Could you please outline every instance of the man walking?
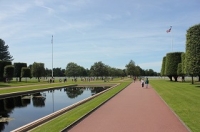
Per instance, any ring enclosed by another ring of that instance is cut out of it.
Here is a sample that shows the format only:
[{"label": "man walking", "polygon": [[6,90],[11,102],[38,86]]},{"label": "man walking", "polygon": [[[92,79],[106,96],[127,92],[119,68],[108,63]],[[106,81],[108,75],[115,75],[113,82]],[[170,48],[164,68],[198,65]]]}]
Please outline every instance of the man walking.
[{"label": "man walking", "polygon": [[145,83],[146,84],[146,88],[148,88],[149,81],[147,77]]}]

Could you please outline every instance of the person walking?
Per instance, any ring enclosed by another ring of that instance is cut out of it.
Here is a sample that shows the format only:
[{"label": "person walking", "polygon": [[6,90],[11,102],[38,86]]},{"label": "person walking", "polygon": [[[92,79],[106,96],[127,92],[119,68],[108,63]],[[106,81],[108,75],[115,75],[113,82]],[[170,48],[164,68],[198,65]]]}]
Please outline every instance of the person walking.
[{"label": "person walking", "polygon": [[144,79],[142,77],[141,82],[142,87],[144,87]]},{"label": "person walking", "polygon": [[146,88],[148,88],[149,81],[147,77],[145,83],[146,84]]}]

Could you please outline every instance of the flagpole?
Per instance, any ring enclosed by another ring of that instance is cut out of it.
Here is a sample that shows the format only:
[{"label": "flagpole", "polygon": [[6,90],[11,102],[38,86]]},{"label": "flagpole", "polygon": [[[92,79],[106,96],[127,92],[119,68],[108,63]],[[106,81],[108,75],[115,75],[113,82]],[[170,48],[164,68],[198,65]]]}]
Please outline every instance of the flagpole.
[{"label": "flagpole", "polygon": [[173,52],[173,49],[172,46],[173,48],[172,43],[172,33],[171,35],[171,52]]},{"label": "flagpole", "polygon": [[[171,49],[173,53],[173,37],[171,32]],[[171,25],[171,27],[172,27],[172,26]]]},{"label": "flagpole", "polygon": [[53,34],[52,37],[52,41],[51,39],[52,47],[52,79],[53,77]]},{"label": "flagpole", "polygon": [[[172,33],[171,36],[171,52],[173,52],[173,42]],[[170,26],[170,28],[165,32],[170,33],[171,32],[172,26]]]}]

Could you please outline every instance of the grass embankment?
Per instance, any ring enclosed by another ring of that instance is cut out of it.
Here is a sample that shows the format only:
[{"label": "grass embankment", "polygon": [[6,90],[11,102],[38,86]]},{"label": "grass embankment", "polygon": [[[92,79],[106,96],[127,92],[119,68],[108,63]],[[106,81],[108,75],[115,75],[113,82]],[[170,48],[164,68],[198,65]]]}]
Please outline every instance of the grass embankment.
[{"label": "grass embankment", "polygon": [[150,83],[151,85],[165,101],[174,111],[189,128],[194,132],[200,132],[200,85],[198,84],[197,83],[192,85],[191,82],[172,82],[165,80],[151,80]]},{"label": "grass embankment", "polygon": [[89,101],[84,104],[79,106],[72,110],[58,117],[43,125],[36,128],[37,129],[31,130],[34,132],[39,132],[43,131],[44,132],[55,131],[60,131],[65,128],[65,127],[70,125],[72,123],[77,120],[81,117],[86,114],[93,109],[98,106],[103,102],[104,102],[111,97],[123,89],[132,82],[130,81],[126,82],[122,82],[121,84],[114,88],[99,96]]}]

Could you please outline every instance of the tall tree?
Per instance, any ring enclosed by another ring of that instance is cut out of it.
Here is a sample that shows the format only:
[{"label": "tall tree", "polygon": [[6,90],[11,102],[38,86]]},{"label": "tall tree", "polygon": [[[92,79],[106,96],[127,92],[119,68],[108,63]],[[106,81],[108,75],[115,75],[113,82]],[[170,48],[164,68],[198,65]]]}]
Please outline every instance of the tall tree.
[{"label": "tall tree", "polygon": [[5,45],[5,41],[1,39],[0,40],[0,60],[5,61],[13,61],[13,56],[11,56],[9,51],[8,50],[9,46],[7,45]]},{"label": "tall tree", "polygon": [[60,77],[65,76],[65,73],[63,69],[59,68],[53,68],[54,76]]},{"label": "tall tree", "polygon": [[[181,54],[184,52],[174,52],[170,53],[167,53],[166,57],[165,68],[165,74],[169,77],[173,77],[175,80],[176,82],[178,77],[177,72],[179,62],[180,64],[181,62]],[[170,78],[170,81],[172,81],[172,78]]]},{"label": "tall tree", "polygon": [[65,72],[66,76],[71,77],[76,77],[80,75],[79,68],[80,66],[75,63],[71,62],[67,64]]},{"label": "tall tree", "polygon": [[84,67],[80,66],[79,67],[80,76],[88,76],[87,71]]},{"label": "tall tree", "polygon": [[[13,78],[14,72],[14,67],[12,65],[8,65],[4,67],[4,77],[9,80],[11,80],[12,76]],[[6,81],[7,81],[7,80],[6,79]]]},{"label": "tall tree", "polygon": [[47,77],[51,77],[52,75],[52,69],[50,69],[46,68],[45,71],[45,76]]},{"label": "tall tree", "polygon": [[107,66],[103,63],[100,61],[99,62],[95,62],[91,67],[90,70],[91,76],[95,76],[99,77],[108,76],[109,72],[108,74],[108,66]]},{"label": "tall tree", "polygon": [[38,83],[40,81],[40,77],[45,76],[45,72],[44,63],[40,63],[34,62],[31,68],[33,77],[36,77],[38,79]]},{"label": "tall tree", "polygon": [[187,74],[186,63],[186,58],[185,60],[186,53],[182,53],[181,56],[181,61],[182,65],[181,63],[182,67],[182,72],[184,76]]},{"label": "tall tree", "polygon": [[24,67],[22,67],[21,70],[21,78],[24,77],[26,78],[26,83],[27,81],[27,77],[31,78],[31,72],[30,68]]},{"label": "tall tree", "polygon": [[4,67],[8,65],[12,65],[13,64],[9,61],[1,61],[0,59],[0,81],[4,81],[5,77],[4,79]]},{"label": "tall tree", "polygon": [[22,67],[27,67],[27,64],[26,63],[16,62],[18,63],[14,63],[14,70],[15,68],[14,73],[14,77],[18,77],[19,78],[19,82],[21,82],[21,77],[22,79],[21,72]]},{"label": "tall tree", "polygon": [[135,76],[139,76],[140,72],[140,69],[136,66],[134,61],[132,59],[129,63],[129,64],[126,65],[126,68],[128,75]]},{"label": "tall tree", "polygon": [[186,39],[186,54],[185,58],[187,63],[186,64],[186,69],[188,73],[192,76],[192,84],[194,83],[193,80],[193,76],[197,76],[198,75],[199,77],[200,73],[200,24],[196,25],[195,25],[191,27],[187,30]]},{"label": "tall tree", "polygon": [[165,76],[165,68],[166,56],[164,56],[162,62],[161,72],[161,76]]}]

